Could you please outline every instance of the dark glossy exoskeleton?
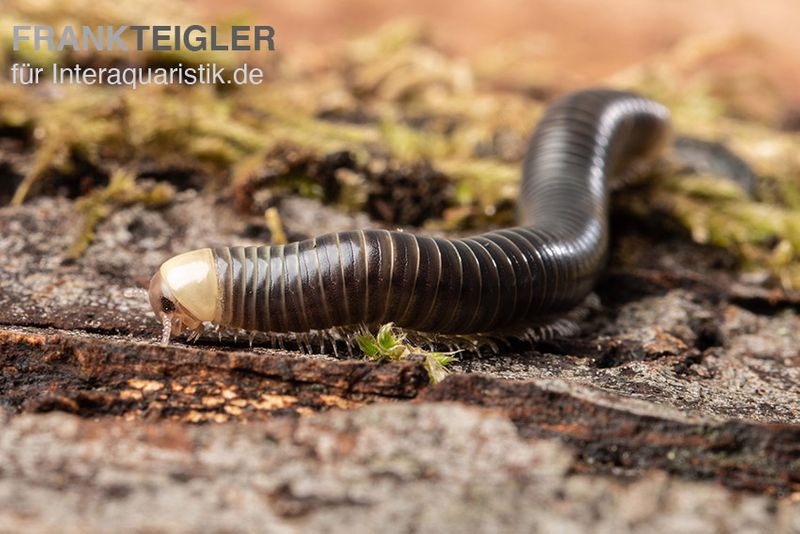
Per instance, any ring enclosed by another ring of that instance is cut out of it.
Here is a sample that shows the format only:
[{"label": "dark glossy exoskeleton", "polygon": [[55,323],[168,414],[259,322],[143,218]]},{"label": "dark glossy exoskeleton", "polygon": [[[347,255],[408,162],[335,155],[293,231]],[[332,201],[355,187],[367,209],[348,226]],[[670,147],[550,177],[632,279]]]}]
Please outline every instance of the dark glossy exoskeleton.
[{"label": "dark glossy exoskeleton", "polygon": [[[588,295],[607,257],[608,231],[609,179],[632,163],[656,155],[669,138],[669,113],[664,106],[633,93],[611,90],[584,90],[567,95],[548,108],[532,136],[523,166],[518,226],[462,239],[450,240],[382,230],[335,233],[285,245],[202,249],[172,258],[162,266],[151,283],[151,301],[160,318],[174,330],[199,328],[203,322],[261,332],[301,332],[361,324],[374,325],[389,322],[411,330],[441,334],[473,334],[526,326],[539,318],[574,307]],[[170,312],[163,306],[164,298],[172,304]]]}]

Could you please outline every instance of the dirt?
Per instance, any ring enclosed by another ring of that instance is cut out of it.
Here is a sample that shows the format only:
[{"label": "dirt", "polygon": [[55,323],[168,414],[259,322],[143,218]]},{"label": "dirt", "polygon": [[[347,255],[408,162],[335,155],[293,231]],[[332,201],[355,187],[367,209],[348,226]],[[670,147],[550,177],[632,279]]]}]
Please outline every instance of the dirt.
[{"label": "dirt", "polygon": [[[0,525],[11,530],[51,528],[56,516],[44,504],[55,491],[72,528],[102,529],[102,516],[138,530],[152,524],[168,529],[199,524],[198,512],[219,530],[263,521],[290,530],[355,520],[365,532],[395,513],[404,526],[425,531],[477,521],[483,530],[608,525],[636,530],[651,525],[755,525],[789,531],[799,519],[793,497],[800,489],[800,381],[798,375],[798,295],[770,293],[736,279],[727,253],[692,243],[679,233],[648,234],[617,223],[615,251],[648,239],[654,254],[615,263],[597,289],[603,305],[584,319],[579,337],[546,342],[532,351],[460,356],[449,379],[433,387],[420,363],[378,363],[328,355],[306,355],[267,348],[261,339],[252,350],[244,340],[206,336],[194,345],[177,340],[168,346],[158,344],[159,326],[149,309],[142,288],[163,257],[210,242],[248,244],[247,225],[231,201],[185,190],[168,208],[153,211],[136,205],[117,211],[98,227],[96,241],[77,262],[65,261],[72,231],[53,235],[54,226],[72,227],[75,209],[67,198],[40,197],[19,208],[0,208],[0,245],[8,254],[0,279],[0,403],[7,417],[1,445],[0,501],[24,494],[13,506],[0,506]],[[293,235],[312,233],[319,223],[314,218],[284,217]],[[301,200],[299,212],[338,213],[314,201]],[[193,504],[170,517],[168,502],[181,503],[191,494]],[[361,223],[340,212],[329,224],[344,227]],[[712,513],[686,501],[723,503]],[[155,511],[148,519],[129,512],[142,506]],[[100,451],[127,450],[126,455],[104,458]],[[516,506],[536,498],[537,507]]]}]

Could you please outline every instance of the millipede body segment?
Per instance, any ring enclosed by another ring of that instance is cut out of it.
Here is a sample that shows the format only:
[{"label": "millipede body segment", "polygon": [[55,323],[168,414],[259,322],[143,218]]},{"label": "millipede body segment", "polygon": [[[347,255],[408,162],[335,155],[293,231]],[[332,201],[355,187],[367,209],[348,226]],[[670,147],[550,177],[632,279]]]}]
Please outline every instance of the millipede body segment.
[{"label": "millipede body segment", "polygon": [[165,339],[186,329],[199,332],[205,323],[255,332],[286,333],[392,322],[406,329],[433,334],[464,335],[521,329],[578,305],[588,295],[607,257],[609,180],[633,163],[657,155],[669,137],[669,113],[663,105],[630,92],[596,89],[570,93],[549,107],[532,135],[524,163],[518,210],[519,226],[459,239],[443,239],[396,231],[370,230],[333,233],[286,245],[203,249],[179,255],[165,262],[150,282],[150,302],[164,325]]}]

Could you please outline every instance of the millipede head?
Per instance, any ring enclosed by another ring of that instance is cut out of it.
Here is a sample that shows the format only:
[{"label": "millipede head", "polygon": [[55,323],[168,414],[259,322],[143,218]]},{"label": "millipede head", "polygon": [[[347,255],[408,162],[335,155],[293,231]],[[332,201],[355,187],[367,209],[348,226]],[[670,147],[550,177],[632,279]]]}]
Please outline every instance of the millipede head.
[{"label": "millipede head", "polygon": [[210,249],[201,249],[173,257],[162,265],[151,280],[149,291],[150,304],[163,326],[162,342],[167,343],[171,335],[176,335],[186,330],[199,331],[204,323],[215,320],[217,312],[219,290],[213,255]]}]

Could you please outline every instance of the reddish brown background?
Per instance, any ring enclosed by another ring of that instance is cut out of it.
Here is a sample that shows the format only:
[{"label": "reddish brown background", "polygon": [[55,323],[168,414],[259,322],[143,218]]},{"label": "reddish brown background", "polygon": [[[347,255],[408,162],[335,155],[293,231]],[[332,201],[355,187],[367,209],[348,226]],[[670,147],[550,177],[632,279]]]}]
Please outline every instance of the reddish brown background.
[{"label": "reddish brown background", "polygon": [[310,44],[327,44],[376,29],[385,23],[400,18],[420,20],[442,44],[455,52],[471,56],[488,46],[539,33],[548,35],[563,64],[576,72],[572,84],[589,83],[658,52],[666,50],[687,36],[739,32],[754,36],[759,43],[757,59],[749,58],[749,69],[756,60],[759,69],[780,88],[788,100],[800,103],[800,3],[796,0],[616,0],[605,2],[594,0],[500,0],[480,2],[408,0],[401,2],[376,2],[369,0],[262,2],[258,0],[234,0],[223,4],[214,0],[198,0],[202,6],[217,15],[251,14],[273,25],[278,31],[280,48],[286,52]]}]

